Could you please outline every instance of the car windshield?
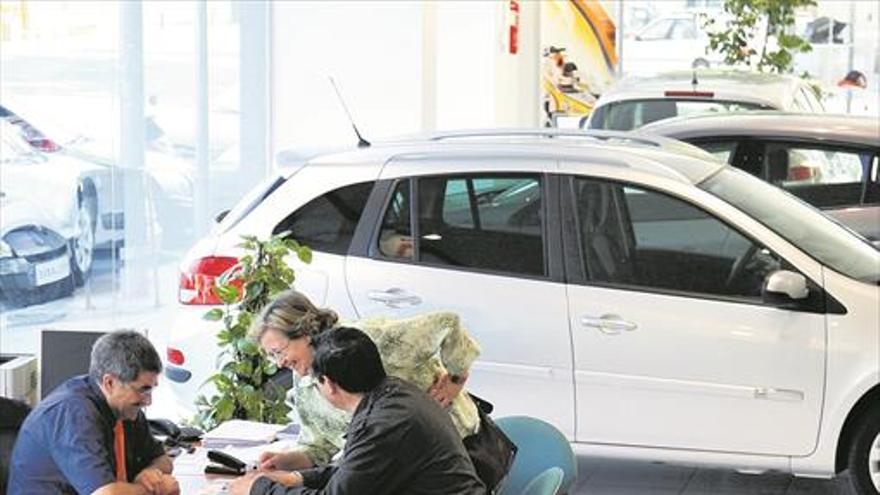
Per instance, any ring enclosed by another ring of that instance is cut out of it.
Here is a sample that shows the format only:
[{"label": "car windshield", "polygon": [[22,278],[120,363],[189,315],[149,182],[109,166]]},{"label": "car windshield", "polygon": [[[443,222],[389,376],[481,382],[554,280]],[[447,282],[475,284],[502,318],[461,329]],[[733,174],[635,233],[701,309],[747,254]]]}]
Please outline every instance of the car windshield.
[{"label": "car windshield", "polygon": [[607,105],[596,128],[612,130],[631,130],[659,120],[675,117],[707,113],[723,113],[767,109],[762,105],[755,103],[713,100],[703,100],[662,98],[662,99],[629,100],[611,103]]},{"label": "car windshield", "polygon": [[869,242],[792,195],[742,171],[728,167],[701,183],[701,188],[735,206],[797,246],[811,257],[832,269],[855,279],[873,284],[880,283],[880,253]]}]

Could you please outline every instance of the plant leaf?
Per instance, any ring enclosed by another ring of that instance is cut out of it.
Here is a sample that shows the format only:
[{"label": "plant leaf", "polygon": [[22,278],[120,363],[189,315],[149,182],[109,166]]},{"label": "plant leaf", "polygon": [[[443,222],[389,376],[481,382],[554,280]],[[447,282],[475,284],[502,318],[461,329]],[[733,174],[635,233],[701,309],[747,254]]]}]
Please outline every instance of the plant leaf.
[{"label": "plant leaf", "polygon": [[204,314],[202,318],[209,321],[219,321],[224,315],[224,311],[219,308],[213,308]]}]

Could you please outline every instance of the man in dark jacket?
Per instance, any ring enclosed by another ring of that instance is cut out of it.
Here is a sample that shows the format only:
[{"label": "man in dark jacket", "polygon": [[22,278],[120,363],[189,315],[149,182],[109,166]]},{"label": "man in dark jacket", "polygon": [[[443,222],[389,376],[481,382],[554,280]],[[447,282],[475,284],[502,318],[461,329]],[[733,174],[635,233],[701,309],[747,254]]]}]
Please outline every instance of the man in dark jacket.
[{"label": "man in dark jacket", "polygon": [[369,494],[444,495],[452,493],[463,495],[484,495],[485,487],[477,476],[460,438],[448,415],[426,394],[411,384],[386,375],[376,346],[368,336],[358,329],[344,327],[324,332],[313,340],[314,352],[312,371],[319,384],[320,393],[333,405],[354,415],[347,431],[344,454],[337,464],[291,473],[269,472],[236,480],[230,487],[232,494],[268,495]]}]

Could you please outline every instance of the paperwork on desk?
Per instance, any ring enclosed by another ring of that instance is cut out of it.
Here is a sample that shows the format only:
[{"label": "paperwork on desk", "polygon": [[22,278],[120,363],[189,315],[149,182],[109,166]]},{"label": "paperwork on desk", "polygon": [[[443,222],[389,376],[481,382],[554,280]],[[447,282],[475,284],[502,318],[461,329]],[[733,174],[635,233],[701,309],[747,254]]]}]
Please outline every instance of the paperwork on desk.
[{"label": "paperwork on desk", "polygon": [[203,445],[208,448],[221,448],[229,446],[236,447],[251,447],[265,445],[279,439],[295,439],[299,431],[299,426],[293,423],[286,425],[269,424],[251,421],[239,420],[229,420],[207,433],[203,440]]}]

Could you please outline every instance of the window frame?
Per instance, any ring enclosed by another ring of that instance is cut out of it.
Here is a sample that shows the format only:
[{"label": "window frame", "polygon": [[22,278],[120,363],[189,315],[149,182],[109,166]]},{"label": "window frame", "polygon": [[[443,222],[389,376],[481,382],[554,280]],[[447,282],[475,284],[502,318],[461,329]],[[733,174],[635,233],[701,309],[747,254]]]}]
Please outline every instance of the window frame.
[{"label": "window frame", "polygon": [[[558,176],[542,171],[476,171],[470,172],[454,172],[383,179],[381,207],[377,208],[370,227],[366,256],[376,261],[426,267],[470,273],[549,282],[563,282],[565,278],[562,251],[562,240],[558,196]],[[418,197],[419,179],[429,179],[441,177],[447,180],[492,177],[513,177],[535,177],[541,182],[542,206],[542,237],[544,264],[544,274],[538,275],[482,268],[451,265],[420,260],[420,243]],[[386,256],[379,250],[379,241],[383,222],[391,203],[398,184],[403,181],[410,181],[410,228],[414,238],[413,259],[402,259]],[[377,187],[374,192],[381,188]]]}]

